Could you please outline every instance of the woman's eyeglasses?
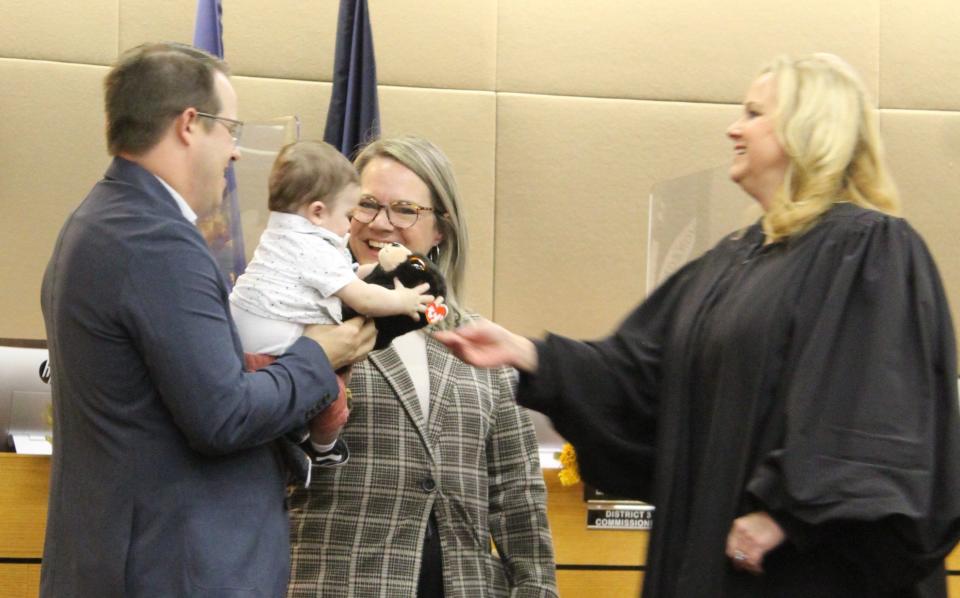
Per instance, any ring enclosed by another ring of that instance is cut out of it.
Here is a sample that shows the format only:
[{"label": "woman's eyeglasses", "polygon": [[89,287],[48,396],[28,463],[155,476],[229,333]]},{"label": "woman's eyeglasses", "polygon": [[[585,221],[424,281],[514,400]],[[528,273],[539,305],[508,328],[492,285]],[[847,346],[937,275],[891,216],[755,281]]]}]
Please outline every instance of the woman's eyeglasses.
[{"label": "woman's eyeglasses", "polygon": [[387,205],[381,204],[371,197],[362,197],[352,212],[352,218],[362,223],[371,223],[376,219],[381,210],[385,210],[389,222],[396,228],[403,229],[411,227],[417,222],[420,212],[433,212],[434,208],[424,207],[410,201],[395,201]]}]

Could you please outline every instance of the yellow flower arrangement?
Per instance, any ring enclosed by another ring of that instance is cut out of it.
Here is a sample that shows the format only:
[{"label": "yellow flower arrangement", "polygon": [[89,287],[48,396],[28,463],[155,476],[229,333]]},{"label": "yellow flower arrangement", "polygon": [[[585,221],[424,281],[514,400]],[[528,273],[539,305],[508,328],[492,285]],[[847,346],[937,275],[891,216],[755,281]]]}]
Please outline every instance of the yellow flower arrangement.
[{"label": "yellow flower arrangement", "polygon": [[51,428],[51,433],[45,436],[46,440],[52,444],[53,440],[52,434],[53,420],[53,408],[52,404],[47,405],[44,411],[44,418],[46,422]]},{"label": "yellow flower arrangement", "polygon": [[565,443],[562,448],[559,457],[562,467],[558,474],[559,482],[564,486],[571,486],[580,483],[581,479],[578,467],[575,449],[571,444]]}]

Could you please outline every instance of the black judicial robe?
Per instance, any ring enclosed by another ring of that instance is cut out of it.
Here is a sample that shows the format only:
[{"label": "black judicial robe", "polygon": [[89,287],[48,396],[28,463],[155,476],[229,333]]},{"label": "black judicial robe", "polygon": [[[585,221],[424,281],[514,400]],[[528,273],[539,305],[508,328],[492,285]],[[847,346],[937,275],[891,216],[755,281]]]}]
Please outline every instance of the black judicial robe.
[{"label": "black judicial robe", "polygon": [[[606,491],[651,502],[656,508],[644,583],[645,598],[750,597],[885,597],[946,596],[942,561],[960,536],[960,427],[954,335],[946,298],[933,260],[919,235],[903,220],[848,204],[838,204],[805,234],[786,242],[766,245],[759,224],[731,236],[672,276],[631,314],[610,338],[587,344],[552,335],[537,343],[540,367],[536,376],[523,376],[518,401],[549,416],[560,433],[576,447],[583,479]],[[765,575],[756,576],[733,569],[723,551],[730,526],[736,517],[758,510],[771,512],[789,538],[764,559]]]}]

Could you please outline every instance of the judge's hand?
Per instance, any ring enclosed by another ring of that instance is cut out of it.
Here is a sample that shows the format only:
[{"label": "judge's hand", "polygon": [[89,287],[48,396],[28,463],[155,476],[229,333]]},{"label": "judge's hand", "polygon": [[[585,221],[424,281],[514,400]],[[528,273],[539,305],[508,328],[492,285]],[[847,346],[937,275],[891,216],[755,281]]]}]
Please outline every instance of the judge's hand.
[{"label": "judge's hand", "polygon": [[783,530],[779,525],[767,512],[759,511],[745,515],[734,520],[727,538],[726,553],[734,567],[758,575],[763,573],[762,563],[765,555],[784,541],[786,536]]},{"label": "judge's hand", "polygon": [[446,346],[460,359],[475,366],[488,368],[508,365],[528,373],[535,373],[538,367],[538,360],[536,348],[532,341],[487,320],[480,321],[451,331],[441,331],[433,333],[434,338]]},{"label": "judge's hand", "polygon": [[306,326],[303,334],[317,342],[324,351],[334,370],[356,362],[362,360],[373,347],[376,337],[376,329],[372,320],[361,317],[356,317],[337,325],[310,325]]}]

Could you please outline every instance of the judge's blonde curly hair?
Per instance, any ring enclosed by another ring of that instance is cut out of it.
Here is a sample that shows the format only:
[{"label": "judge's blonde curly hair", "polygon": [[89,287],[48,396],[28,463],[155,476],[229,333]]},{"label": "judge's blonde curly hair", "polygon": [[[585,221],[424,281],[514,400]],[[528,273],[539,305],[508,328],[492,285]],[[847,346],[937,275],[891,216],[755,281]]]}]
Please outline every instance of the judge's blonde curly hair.
[{"label": "judge's blonde curly hair", "polygon": [[777,135],[789,159],[784,181],[772,200],[763,219],[763,227],[769,241],[775,241],[802,234],[836,203],[846,202],[892,214],[899,212],[898,195],[885,164],[875,109],[859,76],[845,61],[831,54],[819,53],[798,58],[778,57],[760,73],[771,74],[775,82],[777,97],[775,117]]}]

